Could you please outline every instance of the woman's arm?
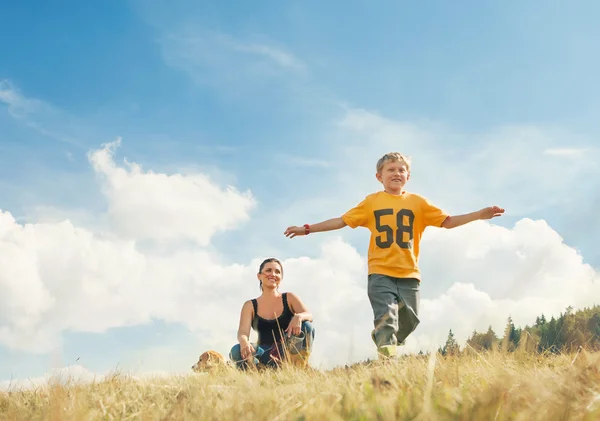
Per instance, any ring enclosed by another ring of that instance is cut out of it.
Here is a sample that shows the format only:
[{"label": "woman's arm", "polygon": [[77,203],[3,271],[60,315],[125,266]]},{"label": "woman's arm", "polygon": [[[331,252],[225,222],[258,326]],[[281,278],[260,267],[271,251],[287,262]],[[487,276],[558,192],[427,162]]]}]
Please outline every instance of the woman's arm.
[{"label": "woman's arm", "polygon": [[240,349],[241,355],[243,359],[247,359],[252,356],[255,351],[252,345],[249,340],[250,333],[252,320],[253,316],[253,307],[251,301],[244,302],[241,312],[240,319],[237,336],[240,345]]},{"label": "woman's arm", "polygon": [[239,325],[237,335],[238,342],[242,345],[249,343],[249,337],[251,329],[252,318],[253,314],[253,307],[251,301],[246,301],[243,306],[241,311]]},{"label": "woman's arm", "polygon": [[292,293],[288,293],[288,302],[293,313],[299,318],[300,322],[305,321],[313,322],[312,314],[306,306],[298,296]]}]

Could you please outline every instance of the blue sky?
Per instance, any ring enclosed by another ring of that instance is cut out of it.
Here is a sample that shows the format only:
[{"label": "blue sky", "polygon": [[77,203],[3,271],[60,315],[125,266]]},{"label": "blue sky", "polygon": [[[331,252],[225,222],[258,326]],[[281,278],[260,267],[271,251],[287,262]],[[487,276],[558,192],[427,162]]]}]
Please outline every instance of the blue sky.
[{"label": "blue sky", "polygon": [[[252,278],[256,260],[275,253],[311,279],[328,274],[337,262],[322,246],[353,255],[350,246],[364,259],[368,234],[350,230],[291,241],[282,236],[285,226],[336,217],[379,186],[373,177],[374,161],[389,149],[401,150],[415,158],[411,187],[457,214],[495,203],[507,207],[507,215],[493,222],[512,235],[525,235],[514,224],[526,217],[549,224],[526,229],[550,229],[566,241],[550,237],[574,265],[600,267],[600,256],[595,243],[600,227],[595,218],[599,197],[600,59],[594,52],[600,38],[598,2],[463,2],[459,5],[438,1],[421,4],[405,2],[274,2],[227,4],[220,2],[64,2],[53,6],[24,1],[4,5],[0,29],[4,47],[0,68],[0,208],[15,217],[14,227],[47,223],[57,229],[42,231],[60,244],[64,220],[94,237],[133,241],[148,265],[170,262],[174,252],[198,253],[224,272],[241,270],[250,280],[230,280],[251,287],[221,304],[234,324],[243,299],[256,292]],[[92,372],[104,372],[119,364],[133,370],[186,370],[204,347],[234,344],[236,324],[217,333],[199,321],[188,324],[185,317],[201,317],[149,307],[102,324],[75,323],[77,310],[60,317],[40,310],[47,322],[32,322],[32,336],[0,337],[0,379],[44,375],[52,366],[77,362]],[[356,322],[359,338],[371,323],[360,265],[347,277],[363,318]],[[164,187],[173,205],[159,210],[144,208],[150,170]],[[40,264],[34,286],[48,290],[57,308],[69,301]],[[81,262],[82,276],[102,282],[121,276]],[[433,302],[459,279],[472,276],[458,271],[456,277],[423,294]],[[0,305],[0,325],[18,333],[10,304]],[[51,276],[65,280],[78,264],[73,256]],[[424,272],[434,277],[440,256],[431,252],[423,264]],[[22,269],[0,274],[16,292]],[[213,224],[193,214],[211,208],[223,221]],[[228,184],[252,196],[252,201],[224,194]],[[327,320],[331,315],[315,291],[315,312]],[[127,167],[124,161],[141,165],[142,176],[112,170]],[[467,229],[458,232],[465,244],[480,235]],[[550,274],[539,281],[548,288],[563,279]],[[538,297],[554,309],[564,304],[542,294]],[[35,349],[40,337],[48,338],[54,345]],[[102,145],[122,139],[109,154]],[[238,205],[221,207],[225,196]],[[530,243],[515,239],[506,248]],[[442,323],[430,332],[448,332]],[[583,264],[568,253],[578,250]],[[178,218],[180,208],[195,209]],[[210,283],[197,295],[206,298]],[[158,288],[147,297],[159,297]]]}]

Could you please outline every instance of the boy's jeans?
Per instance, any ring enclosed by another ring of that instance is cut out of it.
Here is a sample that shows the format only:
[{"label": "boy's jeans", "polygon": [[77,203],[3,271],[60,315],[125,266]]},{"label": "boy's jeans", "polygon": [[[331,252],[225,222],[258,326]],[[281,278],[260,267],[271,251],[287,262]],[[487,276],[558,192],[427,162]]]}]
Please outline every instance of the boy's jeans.
[{"label": "boy's jeans", "polygon": [[[289,352],[293,354],[294,353],[305,350],[310,352],[312,348],[312,344],[315,336],[315,330],[309,321],[302,321],[301,332],[299,336],[292,336],[288,338],[285,332],[282,333],[286,336],[286,346],[290,346]],[[278,344],[269,347],[265,347],[252,343],[254,350],[254,365],[261,363],[265,365],[272,365],[270,358],[270,352],[273,346],[282,346]],[[234,362],[239,369],[246,369],[248,365],[247,361],[242,358],[240,344],[238,343],[232,347],[229,356],[230,360]]]},{"label": "boy's jeans", "polygon": [[420,297],[419,280],[412,278],[398,278],[377,274],[369,274],[368,279],[368,294],[374,314],[374,329],[372,333],[372,338],[378,348],[387,345],[403,345],[405,340],[416,328],[420,322],[418,316]]}]

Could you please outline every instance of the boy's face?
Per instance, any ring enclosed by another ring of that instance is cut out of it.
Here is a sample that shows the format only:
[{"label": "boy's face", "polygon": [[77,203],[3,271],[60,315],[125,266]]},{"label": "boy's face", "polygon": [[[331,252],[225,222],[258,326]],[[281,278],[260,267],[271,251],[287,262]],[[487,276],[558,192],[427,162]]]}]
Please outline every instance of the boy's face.
[{"label": "boy's face", "polygon": [[410,174],[405,163],[402,161],[394,161],[392,162],[386,162],[381,170],[381,172],[376,174],[377,179],[383,184],[385,191],[395,194],[400,194],[405,184],[410,179]]}]

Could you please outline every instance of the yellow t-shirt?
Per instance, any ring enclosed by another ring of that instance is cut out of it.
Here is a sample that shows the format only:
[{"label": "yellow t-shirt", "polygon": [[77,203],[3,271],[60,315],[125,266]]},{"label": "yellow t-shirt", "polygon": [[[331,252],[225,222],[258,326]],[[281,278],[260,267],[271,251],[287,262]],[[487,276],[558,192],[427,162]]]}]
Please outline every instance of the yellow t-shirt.
[{"label": "yellow t-shirt", "polygon": [[342,216],[345,223],[352,228],[360,226],[368,228],[371,232],[370,243],[368,253],[368,274],[374,273],[401,278],[416,278],[420,280],[420,273],[418,262],[420,241],[426,226],[440,226],[449,214],[432,204],[425,198],[419,195],[405,191],[400,195],[394,195],[381,191],[367,196],[363,201]]}]

